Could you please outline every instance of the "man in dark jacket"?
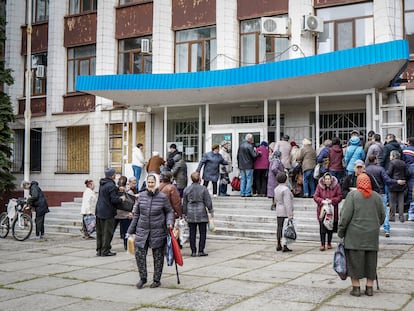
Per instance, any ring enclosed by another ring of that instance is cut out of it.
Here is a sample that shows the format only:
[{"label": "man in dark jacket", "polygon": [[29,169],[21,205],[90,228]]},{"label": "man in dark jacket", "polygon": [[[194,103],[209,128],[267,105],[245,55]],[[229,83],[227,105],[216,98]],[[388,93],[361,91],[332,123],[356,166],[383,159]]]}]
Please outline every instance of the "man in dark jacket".
[{"label": "man in dark jacket", "polygon": [[26,200],[28,204],[35,209],[36,214],[35,218],[36,230],[36,235],[39,239],[44,237],[44,228],[45,214],[49,212],[48,205],[46,198],[37,181],[32,181],[31,183],[27,181],[22,181],[22,185],[25,190],[29,190],[30,197]]},{"label": "man in dark jacket", "polygon": [[383,156],[381,160],[380,165],[386,169],[387,171],[390,160],[390,154],[392,150],[396,150],[397,151],[401,154],[402,150],[400,145],[396,139],[395,135],[393,134],[387,134],[386,139],[386,143],[384,147]]},{"label": "man in dark jacket", "polygon": [[115,171],[112,167],[105,169],[105,178],[101,179],[97,204],[96,209],[96,237],[97,245],[96,249],[97,251],[96,256],[113,256],[117,254],[111,251],[111,242],[113,237],[114,225],[114,218],[117,213],[116,210],[116,206],[125,200],[125,196],[120,196],[118,193],[118,189],[114,181],[115,177]]},{"label": "man in dark jacket", "polygon": [[243,197],[252,197],[251,189],[253,181],[253,174],[254,162],[256,157],[260,155],[255,152],[253,146],[253,135],[249,133],[245,136],[245,141],[241,143],[238,149],[237,155],[238,167],[240,171],[240,195]]},{"label": "man in dark jacket", "polygon": [[360,160],[356,160],[354,164],[354,172],[351,174],[346,176],[342,185],[342,192],[343,198],[347,198],[346,197],[350,191],[356,189],[356,186],[357,178],[360,174],[365,173],[370,177],[372,188],[372,190],[378,193],[381,193],[380,188],[378,184],[370,174],[366,173],[365,165],[364,161]]},{"label": "man in dark jacket", "polygon": [[177,149],[177,148],[176,144],[171,144],[170,147],[170,154],[169,152],[168,157],[166,163],[166,168],[167,170],[171,170],[173,167],[175,162],[174,160],[174,156],[180,153]]}]

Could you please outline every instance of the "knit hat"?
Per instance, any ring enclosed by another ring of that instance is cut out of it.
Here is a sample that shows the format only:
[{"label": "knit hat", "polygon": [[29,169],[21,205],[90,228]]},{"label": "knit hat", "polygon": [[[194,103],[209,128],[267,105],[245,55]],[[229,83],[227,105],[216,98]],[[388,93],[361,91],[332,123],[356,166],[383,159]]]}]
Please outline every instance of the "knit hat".
[{"label": "knit hat", "polygon": [[105,177],[107,178],[111,178],[115,173],[115,169],[109,167],[105,169]]},{"label": "knit hat", "polygon": [[302,142],[303,145],[311,145],[312,143],[308,138],[304,138]]},{"label": "knit hat", "polygon": [[260,146],[264,146],[267,147],[268,145],[269,144],[265,141],[262,141],[260,144]]},{"label": "knit hat", "polygon": [[298,146],[296,142],[295,141],[291,141],[290,145],[292,146],[290,147]]}]

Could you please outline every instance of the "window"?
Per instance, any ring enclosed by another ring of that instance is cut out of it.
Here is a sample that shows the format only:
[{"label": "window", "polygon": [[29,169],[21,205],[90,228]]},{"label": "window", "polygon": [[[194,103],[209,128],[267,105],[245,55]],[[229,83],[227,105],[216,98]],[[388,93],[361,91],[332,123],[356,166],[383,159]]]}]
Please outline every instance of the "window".
[{"label": "window", "polygon": [[179,142],[183,142],[183,155],[185,160],[191,162],[198,162],[198,156],[199,152],[198,146],[199,120],[190,120],[186,120],[174,121],[173,125],[174,129],[175,137],[169,137],[169,141]]},{"label": "window", "polygon": [[[30,171],[41,171],[42,137],[42,128],[32,128],[30,131]],[[14,131],[14,142],[12,147],[13,153],[11,158],[12,162],[12,172],[24,172],[24,151],[25,129],[18,129]]]},{"label": "window", "polygon": [[97,10],[97,0],[70,0],[69,12],[71,15],[76,14],[84,13],[93,12]]},{"label": "window", "polygon": [[362,129],[366,128],[366,112],[328,112],[326,113],[320,113],[320,141],[323,141],[327,139],[331,139],[336,136],[344,140],[349,140],[349,134],[353,129],[357,128]]},{"label": "window", "polygon": [[254,19],[252,20],[241,21],[240,42],[240,66],[245,66],[262,63],[272,62],[289,59],[289,39],[285,37],[265,36],[260,34],[261,27],[261,23],[260,19]]},{"label": "window", "polygon": [[119,5],[121,5],[135,3],[143,2],[143,0],[119,0]]},{"label": "window", "polygon": [[31,63],[32,71],[31,94],[33,96],[46,95],[46,85],[47,85],[46,81],[47,59],[47,53],[39,53],[37,54],[33,54]]},{"label": "window", "polygon": [[216,38],[216,26],[208,27],[178,31],[176,33],[175,58],[176,67],[175,72],[190,72],[207,71],[216,69],[216,59],[217,55]]},{"label": "window", "polygon": [[406,39],[409,43],[409,49],[411,57],[413,57],[414,55],[414,1],[404,1],[405,22],[405,33]]},{"label": "window", "polygon": [[372,1],[368,3],[365,3],[327,8],[317,10],[317,15],[324,20],[324,32],[319,35],[318,42],[317,53],[320,54],[345,49],[372,44],[374,43],[373,7]]},{"label": "window", "polygon": [[148,53],[141,53],[141,43],[143,38],[151,42],[151,37],[140,37],[138,38],[132,38],[121,40],[119,42],[119,49],[118,72],[120,74],[127,74],[148,73],[152,73],[152,55]]},{"label": "window", "polygon": [[58,136],[57,159],[57,173],[89,173],[89,126],[81,126],[77,127],[57,128]]},{"label": "window", "polygon": [[95,45],[89,45],[85,46],[72,48],[68,48],[68,64],[67,73],[68,71],[67,80],[67,92],[74,92],[76,89],[76,80],[77,76],[91,75],[95,75],[96,69],[96,49]]},{"label": "window", "polygon": [[49,8],[49,0],[31,0],[32,2],[32,22],[34,23],[38,22],[47,21],[48,20]]}]

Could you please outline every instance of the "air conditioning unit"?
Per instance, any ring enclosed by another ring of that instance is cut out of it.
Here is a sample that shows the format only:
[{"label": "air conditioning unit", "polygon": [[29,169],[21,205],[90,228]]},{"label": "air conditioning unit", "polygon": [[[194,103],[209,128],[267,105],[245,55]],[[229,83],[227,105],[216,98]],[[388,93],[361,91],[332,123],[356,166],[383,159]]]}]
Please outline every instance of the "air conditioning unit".
[{"label": "air conditioning unit", "polygon": [[36,68],[36,77],[39,78],[44,78],[45,76],[45,66],[43,65],[38,65]]},{"label": "air conditioning unit", "polygon": [[144,53],[150,53],[150,40],[148,39],[141,39],[141,52]]},{"label": "air conditioning unit", "polygon": [[318,17],[311,15],[307,15],[303,16],[303,30],[308,31],[310,31],[316,33],[322,33],[324,30],[324,23],[322,19]]},{"label": "air conditioning unit", "polygon": [[268,35],[288,35],[289,33],[289,19],[286,17],[280,18],[282,17],[262,17],[261,20],[261,34]]}]

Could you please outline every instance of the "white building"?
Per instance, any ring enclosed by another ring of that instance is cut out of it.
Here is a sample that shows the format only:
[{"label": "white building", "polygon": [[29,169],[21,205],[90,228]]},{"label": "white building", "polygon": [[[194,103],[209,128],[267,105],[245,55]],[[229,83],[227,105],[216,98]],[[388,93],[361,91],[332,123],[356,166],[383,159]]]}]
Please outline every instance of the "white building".
[{"label": "white building", "polygon": [[24,115],[26,98],[24,73],[28,54],[33,72],[31,94],[31,165],[30,178],[38,180],[53,204],[78,196],[83,189],[83,179],[101,179],[105,167],[113,166],[121,173],[130,175],[131,146],[142,141],[147,159],[155,149],[166,157],[169,143],[176,142],[183,151],[191,171],[211,145],[226,139],[232,142],[234,160],[238,144],[246,133],[254,133],[256,142],[276,140],[283,132],[299,143],[306,137],[311,138],[315,146],[327,138],[337,136],[347,140],[350,130],[357,129],[364,134],[371,129],[381,134],[392,132],[402,139],[414,135],[414,63],[410,61],[414,54],[414,1],[376,0],[372,1],[304,0],[286,1],[214,0],[134,0],[78,0],[59,1],[33,0],[31,52],[27,43],[26,0],[8,1],[6,6],[7,26],[6,66],[13,69],[14,85],[6,89],[12,100],[18,118],[13,126],[16,131],[13,160],[17,180],[23,179]]}]

